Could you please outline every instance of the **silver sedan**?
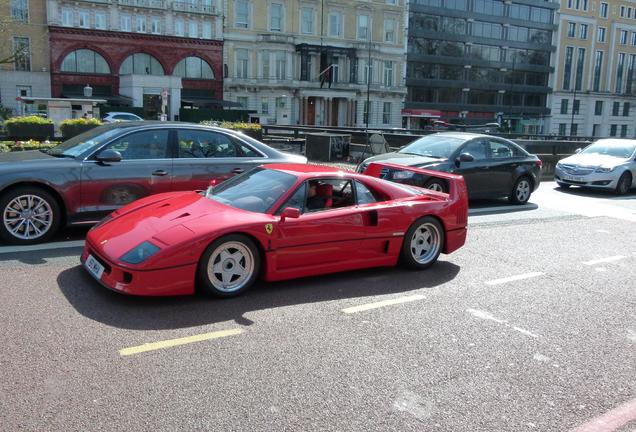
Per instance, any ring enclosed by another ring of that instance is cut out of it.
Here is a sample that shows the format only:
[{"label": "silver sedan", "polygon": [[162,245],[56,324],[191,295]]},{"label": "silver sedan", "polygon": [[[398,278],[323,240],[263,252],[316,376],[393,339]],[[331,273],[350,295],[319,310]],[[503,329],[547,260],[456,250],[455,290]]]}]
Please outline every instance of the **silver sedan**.
[{"label": "silver sedan", "polygon": [[555,180],[560,187],[565,188],[575,185],[590,188],[614,190],[619,195],[627,193],[631,188],[636,187],[636,182],[632,181],[636,176],[636,140],[622,139],[601,139],[588,146],[575,154],[559,161],[555,168]]}]

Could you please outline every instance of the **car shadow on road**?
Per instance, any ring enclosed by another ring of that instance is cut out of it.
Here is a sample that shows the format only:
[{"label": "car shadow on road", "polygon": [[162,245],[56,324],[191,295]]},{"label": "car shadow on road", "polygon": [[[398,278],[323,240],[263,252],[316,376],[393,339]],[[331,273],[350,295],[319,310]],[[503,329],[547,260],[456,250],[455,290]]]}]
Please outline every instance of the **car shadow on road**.
[{"label": "car shadow on road", "polygon": [[200,296],[190,296],[158,298],[128,296],[107,290],[90,277],[80,265],[61,272],[57,279],[58,286],[71,305],[83,316],[110,326],[127,329],[150,330],[178,329],[234,320],[238,325],[249,325],[253,323],[244,315],[250,312],[311,303],[408,292],[416,289],[437,287],[454,279],[460,271],[460,267],[449,262],[441,261],[425,271],[410,271],[399,268],[383,268],[358,271],[272,283],[260,282],[242,296],[230,299],[217,299]]},{"label": "car shadow on road", "polygon": [[537,210],[540,206],[531,202],[526,203],[521,205],[513,204],[507,199],[502,198],[500,199],[474,199],[469,201],[469,216],[494,214],[509,213],[525,211]]},{"label": "car shadow on road", "polygon": [[599,198],[599,199],[616,200],[620,201],[625,200],[631,200],[636,199],[636,190],[634,189],[624,195],[617,195],[613,190],[604,190],[576,187],[562,188],[556,185],[553,190],[569,195],[580,197]]}]

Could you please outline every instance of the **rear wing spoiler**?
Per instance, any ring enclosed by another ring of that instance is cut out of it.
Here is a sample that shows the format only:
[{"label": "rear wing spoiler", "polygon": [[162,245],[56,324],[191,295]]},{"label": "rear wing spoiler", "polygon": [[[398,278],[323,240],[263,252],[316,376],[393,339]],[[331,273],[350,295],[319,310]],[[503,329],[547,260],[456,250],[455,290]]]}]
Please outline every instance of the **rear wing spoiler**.
[{"label": "rear wing spoiler", "polygon": [[448,194],[450,202],[465,200],[467,206],[467,189],[463,177],[459,175],[425,169],[416,167],[406,166],[385,162],[373,162],[368,165],[362,174],[398,183],[424,188],[427,182],[432,179],[437,179],[442,181],[447,187]]}]

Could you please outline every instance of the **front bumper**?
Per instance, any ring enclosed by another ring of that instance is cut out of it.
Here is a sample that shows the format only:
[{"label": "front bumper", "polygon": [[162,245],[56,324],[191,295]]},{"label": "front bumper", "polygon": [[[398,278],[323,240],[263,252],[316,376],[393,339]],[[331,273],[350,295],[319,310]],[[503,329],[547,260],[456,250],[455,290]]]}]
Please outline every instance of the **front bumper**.
[{"label": "front bumper", "polygon": [[576,175],[570,174],[561,168],[557,167],[555,169],[555,180],[560,183],[571,185],[593,188],[606,189],[615,189],[618,182],[619,176],[616,170],[608,173],[598,173],[594,172],[582,175]]},{"label": "front bumper", "polygon": [[104,268],[101,278],[97,279],[89,272],[101,285],[111,290],[121,293],[139,296],[165,296],[190,295],[195,292],[195,280],[197,267],[196,263],[172,268],[152,270],[134,270],[114,263],[95,250],[87,241],[80,260],[83,266],[90,253]]}]

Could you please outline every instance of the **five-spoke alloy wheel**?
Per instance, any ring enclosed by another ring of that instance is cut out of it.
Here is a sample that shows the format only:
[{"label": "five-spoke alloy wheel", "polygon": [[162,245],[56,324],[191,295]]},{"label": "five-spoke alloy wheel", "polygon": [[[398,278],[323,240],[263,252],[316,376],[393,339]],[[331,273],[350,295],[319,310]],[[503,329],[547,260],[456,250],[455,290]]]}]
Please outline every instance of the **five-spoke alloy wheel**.
[{"label": "five-spoke alloy wheel", "polygon": [[522,175],[515,183],[510,194],[509,199],[513,204],[525,204],[529,199],[532,192],[532,186],[531,182],[528,177]]},{"label": "five-spoke alloy wheel", "polygon": [[428,267],[436,262],[443,248],[444,242],[444,232],[443,228],[438,220],[429,216],[425,216],[414,222],[405,235],[402,249],[401,258],[402,263],[407,267],[415,269],[423,269]]},{"label": "five-spoke alloy wheel", "polygon": [[20,187],[9,191],[0,198],[0,209],[2,217],[2,223],[0,227],[0,237],[7,242],[15,244],[31,244],[44,241],[56,232],[60,224],[60,211],[58,202],[47,192],[41,189],[33,187]]}]

